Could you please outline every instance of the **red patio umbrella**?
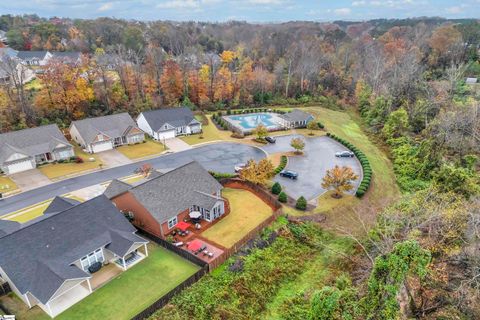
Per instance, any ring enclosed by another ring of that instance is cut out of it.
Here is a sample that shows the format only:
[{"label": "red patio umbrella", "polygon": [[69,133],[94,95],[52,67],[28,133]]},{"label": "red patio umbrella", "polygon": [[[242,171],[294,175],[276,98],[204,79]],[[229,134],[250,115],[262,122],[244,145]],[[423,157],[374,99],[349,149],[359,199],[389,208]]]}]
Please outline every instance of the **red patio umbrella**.
[{"label": "red patio umbrella", "polygon": [[186,222],[182,221],[178,223],[177,223],[175,227],[183,231],[186,231],[190,226],[190,224]]},{"label": "red patio umbrella", "polygon": [[198,251],[202,246],[203,245],[201,241],[197,239],[193,240],[188,246],[188,249],[192,251]]}]

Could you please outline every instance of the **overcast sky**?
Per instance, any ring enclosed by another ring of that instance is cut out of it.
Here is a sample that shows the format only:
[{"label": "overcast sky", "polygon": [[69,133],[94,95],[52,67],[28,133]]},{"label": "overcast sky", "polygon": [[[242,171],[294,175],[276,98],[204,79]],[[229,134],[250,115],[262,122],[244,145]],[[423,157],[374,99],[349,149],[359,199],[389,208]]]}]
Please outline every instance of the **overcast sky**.
[{"label": "overcast sky", "polygon": [[446,0],[338,0],[331,1],[317,0],[310,1],[302,0],[144,0],[137,1],[129,0],[15,0],[0,0],[0,14],[14,14],[35,13],[44,17],[55,16],[77,18],[92,18],[105,16],[128,19],[151,20],[186,20],[209,21],[243,20],[255,22],[275,22],[295,20],[314,20],[318,21],[349,20],[361,20],[375,18],[400,18],[426,16],[438,16],[450,18],[480,18],[480,0],[466,0],[462,1]]}]

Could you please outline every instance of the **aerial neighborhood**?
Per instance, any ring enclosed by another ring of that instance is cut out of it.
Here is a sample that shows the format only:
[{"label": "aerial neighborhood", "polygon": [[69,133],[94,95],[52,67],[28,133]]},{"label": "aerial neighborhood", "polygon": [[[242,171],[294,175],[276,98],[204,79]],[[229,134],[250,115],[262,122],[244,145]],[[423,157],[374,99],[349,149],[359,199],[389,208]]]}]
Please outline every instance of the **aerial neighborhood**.
[{"label": "aerial neighborhood", "polygon": [[[42,320],[279,319],[480,319],[480,266],[478,256],[480,240],[480,11],[471,1],[454,7],[439,2],[391,1],[385,5],[363,0],[344,3],[304,1],[185,1],[102,1],[1,3],[0,9],[17,14],[0,14],[0,319]],[[232,17],[245,17],[246,21],[231,21]],[[393,18],[367,20],[374,16]]]}]

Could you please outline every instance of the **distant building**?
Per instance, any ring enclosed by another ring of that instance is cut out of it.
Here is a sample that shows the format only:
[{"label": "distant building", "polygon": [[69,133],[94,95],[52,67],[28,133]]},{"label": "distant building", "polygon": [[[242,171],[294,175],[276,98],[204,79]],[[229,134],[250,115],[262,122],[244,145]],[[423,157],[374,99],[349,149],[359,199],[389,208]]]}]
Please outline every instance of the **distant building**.
[{"label": "distant building", "polygon": [[42,66],[46,65],[48,61],[52,58],[52,54],[50,52],[46,51],[18,51],[17,57],[22,60],[24,64],[31,66]]},{"label": "distant building", "polygon": [[478,83],[478,78],[466,78],[465,83],[468,85],[473,85]]},{"label": "distant building", "polygon": [[0,42],[6,44],[7,44],[8,40],[8,39],[6,35],[6,31],[2,30],[0,30]]}]

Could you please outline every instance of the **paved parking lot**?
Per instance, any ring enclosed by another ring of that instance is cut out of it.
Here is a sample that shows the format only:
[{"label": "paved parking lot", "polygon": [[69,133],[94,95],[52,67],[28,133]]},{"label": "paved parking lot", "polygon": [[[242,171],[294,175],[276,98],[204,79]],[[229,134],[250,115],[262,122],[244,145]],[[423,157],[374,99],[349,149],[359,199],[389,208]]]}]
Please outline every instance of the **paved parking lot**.
[{"label": "paved parking lot", "polygon": [[295,198],[303,196],[308,200],[314,199],[326,191],[321,186],[323,178],[327,170],[333,168],[335,165],[351,167],[360,178],[355,183],[354,193],[360,183],[362,174],[361,166],[356,158],[336,158],[334,153],[348,149],[332,139],[325,136],[308,138],[300,135],[290,135],[286,136],[278,137],[276,143],[267,145],[261,148],[270,153],[285,152],[294,151],[290,144],[292,137],[299,137],[305,140],[306,144],[303,156],[299,156],[289,157],[287,169],[298,172],[299,176],[297,180],[293,180],[286,178],[276,176],[274,180],[279,182],[289,195]]}]

